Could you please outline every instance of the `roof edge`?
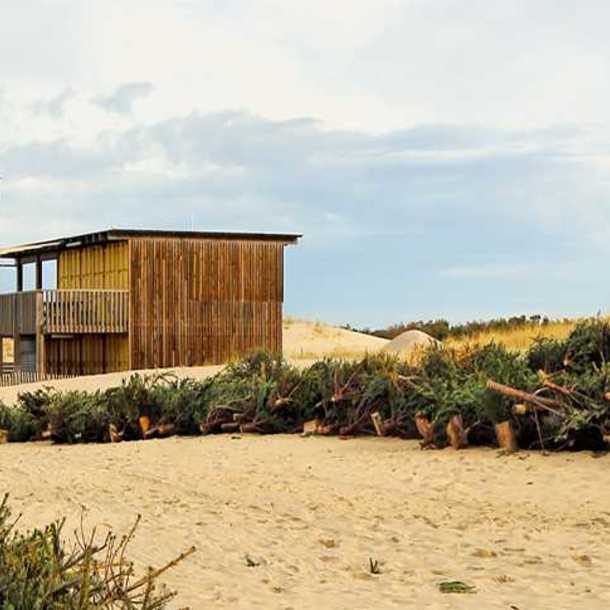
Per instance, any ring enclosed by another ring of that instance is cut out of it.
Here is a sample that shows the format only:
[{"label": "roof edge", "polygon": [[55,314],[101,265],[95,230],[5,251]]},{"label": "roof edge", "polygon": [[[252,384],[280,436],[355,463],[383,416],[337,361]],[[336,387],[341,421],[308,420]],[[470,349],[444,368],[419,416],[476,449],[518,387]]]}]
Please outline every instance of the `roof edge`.
[{"label": "roof edge", "polygon": [[236,239],[257,241],[281,242],[287,245],[296,244],[303,234],[266,233],[262,232],[194,231],[132,229],[111,228],[105,230],[77,235],[23,244],[0,249],[0,258],[9,258],[14,259],[31,256],[35,256],[57,252],[73,247],[98,245],[112,241],[116,241],[132,239],[159,238],[202,239]]}]

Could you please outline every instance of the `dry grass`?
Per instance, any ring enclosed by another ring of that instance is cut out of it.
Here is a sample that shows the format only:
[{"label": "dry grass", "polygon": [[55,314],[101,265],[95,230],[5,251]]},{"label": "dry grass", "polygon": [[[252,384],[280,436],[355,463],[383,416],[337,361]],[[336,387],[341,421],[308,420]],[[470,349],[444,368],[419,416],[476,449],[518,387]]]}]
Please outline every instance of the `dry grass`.
[{"label": "dry grass", "polygon": [[527,350],[535,339],[541,337],[559,339],[565,339],[576,325],[577,320],[571,321],[553,321],[546,325],[541,326],[536,324],[526,325],[518,328],[505,331],[493,331],[485,332],[463,339],[448,339],[445,343],[450,346],[459,348],[473,344],[484,345],[494,342],[504,344],[509,350],[522,351]]}]

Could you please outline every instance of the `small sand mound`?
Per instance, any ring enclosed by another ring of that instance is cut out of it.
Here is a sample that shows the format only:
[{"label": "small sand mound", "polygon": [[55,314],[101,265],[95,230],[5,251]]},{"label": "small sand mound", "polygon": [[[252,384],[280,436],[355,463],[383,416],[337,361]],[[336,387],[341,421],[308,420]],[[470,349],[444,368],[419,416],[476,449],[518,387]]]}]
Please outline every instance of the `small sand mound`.
[{"label": "small sand mound", "polygon": [[388,344],[388,340],[381,338],[317,322],[297,320],[288,318],[284,322],[283,347],[285,357],[289,359],[307,360],[327,357],[350,358],[360,358],[367,353],[375,353]]},{"label": "small sand mound", "polygon": [[424,332],[419,330],[409,330],[399,335],[383,347],[381,351],[394,353],[403,356],[409,356],[418,348],[424,348],[433,345],[440,345],[440,342],[431,336]]}]

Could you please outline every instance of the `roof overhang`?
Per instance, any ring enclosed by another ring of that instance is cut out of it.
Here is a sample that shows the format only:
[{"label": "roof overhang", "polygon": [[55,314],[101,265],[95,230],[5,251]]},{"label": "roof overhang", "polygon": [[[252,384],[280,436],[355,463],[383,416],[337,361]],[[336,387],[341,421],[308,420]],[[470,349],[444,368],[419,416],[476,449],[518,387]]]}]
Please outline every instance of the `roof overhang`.
[{"label": "roof overhang", "polygon": [[5,258],[21,261],[23,263],[32,262],[36,260],[47,260],[56,257],[59,252],[72,248],[92,246],[118,241],[125,241],[131,239],[160,238],[195,239],[229,239],[254,241],[279,242],[287,245],[296,244],[303,235],[297,234],[257,233],[241,232],[212,232],[190,231],[151,230],[131,229],[113,229],[102,231],[15,246],[0,249],[0,259]]}]

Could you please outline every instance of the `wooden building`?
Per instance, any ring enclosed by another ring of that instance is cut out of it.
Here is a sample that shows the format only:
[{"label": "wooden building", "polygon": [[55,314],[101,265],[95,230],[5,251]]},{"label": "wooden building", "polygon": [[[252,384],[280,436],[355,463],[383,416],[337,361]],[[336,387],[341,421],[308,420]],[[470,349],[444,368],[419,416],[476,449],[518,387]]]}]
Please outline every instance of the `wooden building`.
[{"label": "wooden building", "polygon": [[[17,292],[0,295],[0,336],[14,339],[14,369],[34,372],[40,377],[91,374],[124,370],[199,365],[224,362],[260,348],[280,353],[282,348],[282,311],[284,288],[284,247],[298,242],[299,235],[269,234],[150,231],[109,229],[100,232],[0,249],[0,259],[9,259],[3,264],[15,267]],[[52,265],[56,280],[52,289],[45,288],[48,273],[43,273],[43,264],[48,260],[56,261]],[[24,290],[24,266],[34,267],[32,290]]]}]

